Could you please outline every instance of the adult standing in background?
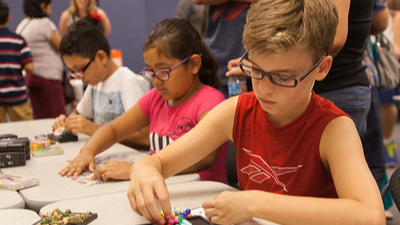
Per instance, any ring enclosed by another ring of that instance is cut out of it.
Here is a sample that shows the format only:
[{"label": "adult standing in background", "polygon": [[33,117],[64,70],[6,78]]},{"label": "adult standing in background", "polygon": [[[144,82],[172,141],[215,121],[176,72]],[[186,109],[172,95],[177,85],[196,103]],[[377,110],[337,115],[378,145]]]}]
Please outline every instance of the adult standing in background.
[{"label": "adult standing in background", "polygon": [[180,0],[177,6],[175,14],[175,18],[185,19],[186,20],[190,22],[194,28],[198,31],[200,35],[203,35],[205,29],[205,25],[206,19],[207,7],[206,5],[202,5],[196,4],[191,0]]},{"label": "adult standing in background", "polygon": [[[353,119],[356,125],[358,132],[361,137],[366,133],[366,120],[368,112],[370,108],[371,100],[370,84],[366,74],[365,67],[362,63],[364,56],[364,52],[370,33],[374,0],[354,0],[336,1],[339,14],[339,24],[335,41],[331,54],[334,58],[332,66],[330,71],[324,80],[315,83],[314,87],[314,91],[319,95],[334,102],[338,107],[350,115]],[[340,26],[341,18],[344,23]],[[342,38],[338,37],[343,34]]]},{"label": "adult standing in background", "polygon": [[[365,58],[362,64],[366,65],[367,76],[371,84],[371,106],[367,116],[367,131],[361,140],[364,148],[364,152],[367,163],[379,187],[382,187],[386,171],[385,170],[384,150],[382,130],[382,126],[380,116],[378,91],[377,86],[378,73],[376,69],[371,43],[375,41],[369,38],[368,41],[365,52]],[[386,4],[386,0],[374,0],[374,4],[372,21],[370,34],[374,35],[382,33],[388,25],[389,21],[389,10]]]},{"label": "adult standing in background", "polygon": [[[393,100],[393,96],[400,94],[399,86],[393,89],[383,90],[382,89],[378,90],[379,94],[380,108],[381,117],[382,121],[383,135],[385,147],[385,157],[386,165],[390,167],[396,167],[399,161],[397,156],[398,146],[399,143],[395,143],[395,133],[394,133],[396,122],[398,118],[398,108],[396,104]],[[394,49],[396,55],[398,60],[400,61],[400,10],[399,6],[400,2],[399,0],[392,0],[388,1],[388,5],[395,8],[388,8],[391,10],[391,14],[389,22],[389,26],[384,33],[389,40],[393,43]],[[399,67],[400,69],[400,62]]]},{"label": "adult standing in background", "polygon": [[107,35],[111,32],[111,24],[109,19],[105,11],[98,7],[95,0],[71,0],[70,7],[61,14],[59,23],[59,27],[61,35],[65,33],[69,25],[78,20],[86,17],[90,17],[94,19],[99,20],[103,26],[104,34]]},{"label": "adult standing in background", "polygon": [[16,32],[24,37],[31,50],[34,64],[34,69],[33,73],[27,73],[26,77],[26,81],[29,92],[29,96],[34,115],[34,119],[47,118],[53,118],[61,114],[65,114],[66,112],[62,83],[63,69],[63,64],[60,57],[57,52],[59,45],[61,39],[56,26],[48,17],[51,13],[52,4],[51,0],[24,0],[23,4],[24,12],[26,16],[17,27]]},{"label": "adult standing in background", "polygon": [[229,60],[242,56],[245,51],[242,42],[242,34],[246,20],[247,12],[251,3],[258,0],[240,0],[236,1],[226,0],[193,0],[194,3],[199,4],[204,4],[208,5],[206,28],[203,36],[206,44],[209,49],[218,62],[218,70],[217,72],[222,82],[220,90],[227,99],[228,95],[228,77],[226,77],[227,67]]}]

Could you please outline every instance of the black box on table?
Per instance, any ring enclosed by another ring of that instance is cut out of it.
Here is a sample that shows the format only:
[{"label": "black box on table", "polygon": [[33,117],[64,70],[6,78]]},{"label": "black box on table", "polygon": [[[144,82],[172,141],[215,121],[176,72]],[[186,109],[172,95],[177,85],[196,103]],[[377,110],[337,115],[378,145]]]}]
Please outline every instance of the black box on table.
[{"label": "black box on table", "polygon": [[26,137],[21,137],[19,138],[8,134],[4,135],[0,135],[0,168],[10,167],[17,166],[22,166],[26,164],[26,160],[30,160],[30,140]]}]

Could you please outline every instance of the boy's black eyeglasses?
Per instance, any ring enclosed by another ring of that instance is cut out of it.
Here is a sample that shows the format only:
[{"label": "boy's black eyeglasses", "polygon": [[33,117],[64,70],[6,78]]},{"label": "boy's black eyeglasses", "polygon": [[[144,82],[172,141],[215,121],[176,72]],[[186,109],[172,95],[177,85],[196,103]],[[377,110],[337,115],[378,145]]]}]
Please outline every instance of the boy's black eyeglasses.
[{"label": "boy's black eyeglasses", "polygon": [[[177,64],[168,69],[163,69],[155,71],[154,72],[150,71],[148,67],[145,67],[140,73],[146,80],[150,81],[155,77],[160,80],[162,81],[166,81],[170,79],[170,72],[184,63],[190,59],[193,55],[191,55],[181,61]],[[201,52],[199,55],[200,56],[202,56]]]},{"label": "boy's black eyeglasses", "polygon": [[266,72],[258,68],[253,67],[252,63],[248,58],[247,60],[248,54],[247,50],[240,60],[239,63],[240,68],[244,74],[252,78],[259,80],[261,80],[266,76],[269,78],[271,82],[277,85],[285,87],[296,87],[298,83],[305,79],[320,63],[325,57],[323,57],[316,62],[312,68],[299,78],[292,76],[274,73]]},{"label": "boy's black eyeglasses", "polygon": [[81,70],[77,72],[73,72],[70,68],[70,73],[71,77],[76,78],[81,78],[79,79],[83,78],[85,72],[90,65],[91,63],[95,58],[97,54],[97,53],[93,55],[89,61],[82,70]]}]

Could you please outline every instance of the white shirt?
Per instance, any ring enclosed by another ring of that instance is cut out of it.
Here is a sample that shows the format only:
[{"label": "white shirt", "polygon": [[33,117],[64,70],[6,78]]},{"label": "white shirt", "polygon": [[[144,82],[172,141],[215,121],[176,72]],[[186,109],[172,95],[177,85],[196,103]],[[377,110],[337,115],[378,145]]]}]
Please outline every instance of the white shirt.
[{"label": "white shirt", "polygon": [[42,18],[35,18],[31,19],[27,18],[23,19],[17,27],[16,32],[17,33],[24,37],[29,47],[30,47],[34,65],[34,74],[43,78],[62,81],[63,65],[60,55],[54,50],[50,43],[51,37],[54,31],[57,31],[57,28],[53,22],[47,17]]},{"label": "white shirt", "polygon": [[126,67],[120,67],[106,80],[94,86],[89,85],[85,91],[83,97],[76,107],[77,112],[87,118],[92,119],[94,123],[102,125],[106,124],[125,112],[135,104],[144,94],[150,90],[150,83],[145,80],[142,76],[136,74]]}]

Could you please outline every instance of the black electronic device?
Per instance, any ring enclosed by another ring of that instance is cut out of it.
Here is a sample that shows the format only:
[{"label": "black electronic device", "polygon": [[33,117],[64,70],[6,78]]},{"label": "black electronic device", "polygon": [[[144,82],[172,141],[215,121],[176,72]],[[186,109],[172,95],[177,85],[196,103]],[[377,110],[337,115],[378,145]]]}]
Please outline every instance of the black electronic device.
[{"label": "black electronic device", "polygon": [[14,134],[1,134],[0,136],[0,140],[5,139],[13,138],[17,138],[18,136]]},{"label": "black electronic device", "polygon": [[6,138],[0,139],[0,152],[18,152],[23,151],[25,154],[25,159],[28,160],[30,159],[30,140],[26,137],[9,137],[11,138]]},{"label": "black electronic device", "polygon": [[23,152],[0,152],[0,168],[12,167],[19,166],[23,166],[26,164],[25,153]]},{"label": "black electronic device", "polygon": [[19,166],[23,166],[27,163],[25,161],[30,159],[30,140],[26,137],[18,137],[13,134],[2,134],[0,137],[0,168],[12,167]]}]

